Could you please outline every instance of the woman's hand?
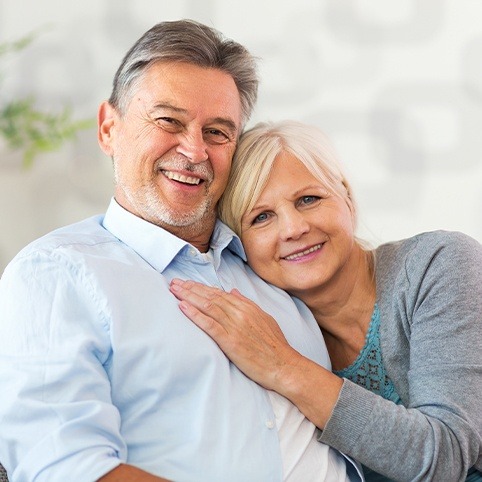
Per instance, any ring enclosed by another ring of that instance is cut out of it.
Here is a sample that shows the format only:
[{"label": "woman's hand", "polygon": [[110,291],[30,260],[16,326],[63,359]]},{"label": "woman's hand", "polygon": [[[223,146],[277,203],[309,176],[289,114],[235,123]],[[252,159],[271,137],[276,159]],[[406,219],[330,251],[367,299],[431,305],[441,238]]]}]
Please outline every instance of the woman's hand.
[{"label": "woman's hand", "polygon": [[184,281],[175,278],[171,283],[171,291],[180,301],[180,308],[187,317],[214,339],[214,340],[233,363],[249,377],[266,388],[282,392],[280,385],[285,378],[286,372],[303,358],[300,354],[289,345],[275,320],[250,300],[245,297],[237,290],[232,290],[230,293],[192,281]]},{"label": "woman's hand", "polygon": [[219,346],[232,362],[250,378],[266,388],[275,391],[284,396],[297,406],[300,411],[317,426],[323,429],[332,412],[342,386],[342,380],[324,368],[304,357],[289,345],[275,320],[237,290],[232,290],[230,293],[192,281],[173,279],[170,286],[171,291],[180,301],[180,308],[187,317],[214,339]]}]

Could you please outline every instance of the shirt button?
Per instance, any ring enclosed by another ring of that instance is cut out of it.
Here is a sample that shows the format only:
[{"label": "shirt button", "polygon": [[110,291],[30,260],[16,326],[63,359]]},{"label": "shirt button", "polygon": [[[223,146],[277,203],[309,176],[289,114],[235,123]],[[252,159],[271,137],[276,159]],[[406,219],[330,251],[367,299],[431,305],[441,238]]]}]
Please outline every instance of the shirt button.
[{"label": "shirt button", "polygon": [[270,420],[267,420],[265,423],[266,427],[270,429],[273,429],[275,425],[274,421]]},{"label": "shirt button", "polygon": [[189,252],[189,253],[191,256],[195,256],[196,255],[196,251],[194,249],[190,249]]}]

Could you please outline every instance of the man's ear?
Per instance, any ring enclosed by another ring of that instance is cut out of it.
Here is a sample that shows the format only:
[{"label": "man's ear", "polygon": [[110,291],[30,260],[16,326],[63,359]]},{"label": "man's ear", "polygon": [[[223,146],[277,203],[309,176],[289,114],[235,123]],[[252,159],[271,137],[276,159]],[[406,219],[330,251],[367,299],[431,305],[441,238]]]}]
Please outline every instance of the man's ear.
[{"label": "man's ear", "polygon": [[99,107],[98,114],[98,141],[101,148],[105,154],[112,157],[114,152],[114,147],[113,142],[115,134],[114,130],[115,124],[118,118],[118,114],[116,110],[108,101],[103,101]]}]

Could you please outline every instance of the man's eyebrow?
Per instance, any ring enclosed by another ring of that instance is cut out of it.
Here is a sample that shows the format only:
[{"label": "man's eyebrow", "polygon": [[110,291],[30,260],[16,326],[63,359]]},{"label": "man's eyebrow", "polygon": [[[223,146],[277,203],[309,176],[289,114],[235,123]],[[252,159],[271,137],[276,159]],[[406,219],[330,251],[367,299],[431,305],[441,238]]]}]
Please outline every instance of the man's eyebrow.
[{"label": "man's eyebrow", "polygon": [[161,103],[154,105],[153,110],[162,109],[170,110],[175,112],[178,113],[185,113],[189,112],[187,110],[173,105],[169,103]]},{"label": "man's eyebrow", "polygon": [[[210,119],[208,123],[220,124],[223,125],[233,134],[237,134],[239,129],[235,122],[232,119],[223,117],[214,117],[216,118]],[[171,111],[175,113],[184,114],[188,114],[188,110],[180,107],[175,106],[167,102],[162,102],[164,103],[159,103],[154,106],[152,110],[161,110],[163,109]]]}]

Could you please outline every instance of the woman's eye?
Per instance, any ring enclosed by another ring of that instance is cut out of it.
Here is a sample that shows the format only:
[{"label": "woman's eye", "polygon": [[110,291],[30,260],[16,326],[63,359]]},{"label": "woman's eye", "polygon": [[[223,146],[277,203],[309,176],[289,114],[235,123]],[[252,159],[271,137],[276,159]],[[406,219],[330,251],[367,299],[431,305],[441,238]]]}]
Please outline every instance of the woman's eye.
[{"label": "woman's eye", "polygon": [[300,198],[299,202],[303,205],[308,205],[312,204],[318,200],[321,199],[317,196],[304,196]]},{"label": "woman's eye", "polygon": [[268,214],[266,213],[262,213],[258,215],[253,219],[253,224],[256,224],[261,223],[267,220],[268,218]]}]

